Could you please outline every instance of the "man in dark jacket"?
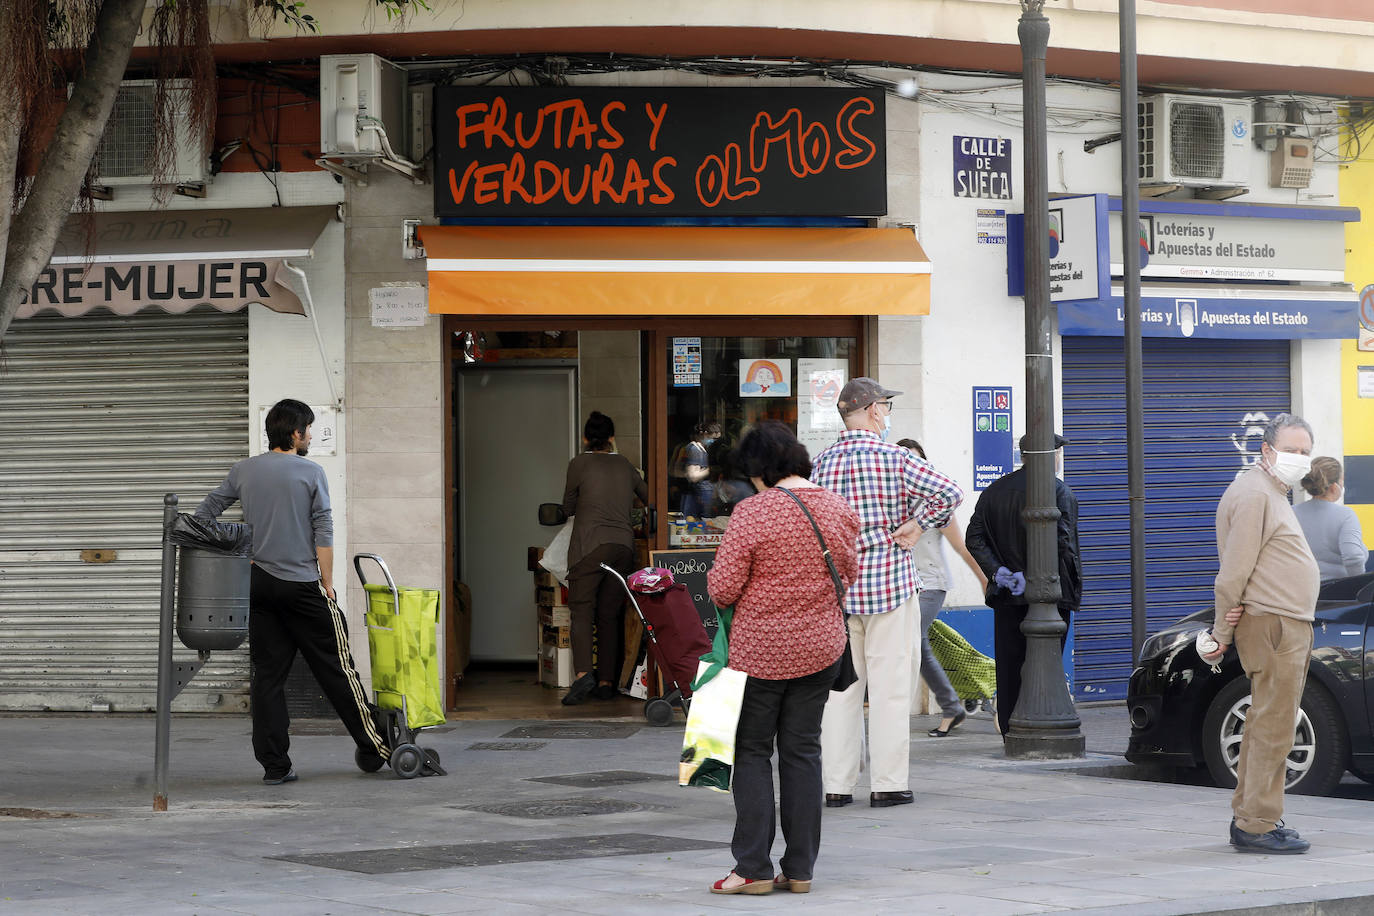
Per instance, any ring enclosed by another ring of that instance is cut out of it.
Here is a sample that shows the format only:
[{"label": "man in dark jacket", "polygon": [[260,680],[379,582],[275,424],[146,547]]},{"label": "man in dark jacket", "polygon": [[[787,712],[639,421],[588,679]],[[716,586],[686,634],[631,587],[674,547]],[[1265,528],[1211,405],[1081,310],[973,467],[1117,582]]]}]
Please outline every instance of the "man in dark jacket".
[{"label": "man in dark jacket", "polygon": [[[989,580],[985,599],[994,612],[994,629],[997,690],[996,705],[999,730],[1005,736],[1019,696],[1022,669],[1026,654],[1026,639],[1020,627],[1028,612],[1024,578],[1027,565],[1027,536],[1022,514],[1026,504],[1027,473],[1024,467],[998,479],[980,495],[966,533],[966,546]],[[1057,477],[1062,469],[1062,447],[1068,440],[1055,434],[1056,464],[1056,504],[1059,511],[1057,549],[1061,595],[1057,608],[1067,627],[1061,639],[1061,652],[1072,613],[1080,604],[1082,587],[1078,537],[1078,501],[1067,485]],[[999,570],[1004,583],[1021,574],[1020,580],[1010,585],[999,584]],[[1023,452],[1029,447],[1028,436],[1021,437],[1020,447]]]}]

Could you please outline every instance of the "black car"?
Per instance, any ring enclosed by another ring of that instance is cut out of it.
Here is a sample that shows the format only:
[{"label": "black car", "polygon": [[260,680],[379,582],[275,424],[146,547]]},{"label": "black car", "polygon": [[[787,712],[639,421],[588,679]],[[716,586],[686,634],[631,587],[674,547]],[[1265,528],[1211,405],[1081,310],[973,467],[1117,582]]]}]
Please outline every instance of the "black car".
[{"label": "black car", "polygon": [[[1215,671],[1198,657],[1195,646],[1196,634],[1213,623],[1212,608],[1191,615],[1146,640],[1127,692],[1131,731],[1126,758],[1133,763],[1207,768],[1217,785],[1234,788],[1241,735],[1250,703],[1250,687],[1233,646]],[[1314,643],[1285,784],[1286,791],[1316,795],[1330,794],[1347,770],[1367,782],[1374,782],[1374,735],[1370,734],[1374,699],[1374,646],[1370,636],[1374,610],[1374,574],[1368,573],[1323,583],[1316,606]]]}]

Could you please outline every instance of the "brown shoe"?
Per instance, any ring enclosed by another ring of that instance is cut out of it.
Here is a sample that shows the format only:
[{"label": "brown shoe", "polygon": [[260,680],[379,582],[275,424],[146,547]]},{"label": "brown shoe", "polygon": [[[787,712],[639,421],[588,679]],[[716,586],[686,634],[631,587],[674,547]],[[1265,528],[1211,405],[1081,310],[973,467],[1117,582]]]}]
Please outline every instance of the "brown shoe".
[{"label": "brown shoe", "polygon": [[778,890],[789,890],[793,893],[809,893],[811,886],[811,880],[789,879],[780,873],[773,880],[774,887]]},{"label": "brown shoe", "polygon": [[913,793],[909,790],[903,791],[873,792],[870,796],[870,807],[886,807],[910,804],[914,802]]}]

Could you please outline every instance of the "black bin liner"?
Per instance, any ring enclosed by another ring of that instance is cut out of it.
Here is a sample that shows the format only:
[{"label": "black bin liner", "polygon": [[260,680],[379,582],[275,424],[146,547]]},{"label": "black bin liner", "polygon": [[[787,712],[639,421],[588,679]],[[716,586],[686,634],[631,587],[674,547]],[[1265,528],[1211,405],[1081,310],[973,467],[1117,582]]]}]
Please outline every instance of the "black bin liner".
[{"label": "black bin liner", "polygon": [[185,513],[178,513],[169,534],[170,541],[180,546],[197,548],[226,556],[251,557],[252,539],[251,526],[245,523],[223,522],[201,518]]}]

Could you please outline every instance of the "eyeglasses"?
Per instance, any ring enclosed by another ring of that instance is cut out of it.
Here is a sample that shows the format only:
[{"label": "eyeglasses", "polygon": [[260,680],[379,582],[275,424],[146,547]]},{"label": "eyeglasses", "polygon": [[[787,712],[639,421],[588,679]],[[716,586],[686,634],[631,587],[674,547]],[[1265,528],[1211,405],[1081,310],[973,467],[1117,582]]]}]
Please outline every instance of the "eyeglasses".
[{"label": "eyeglasses", "polygon": [[880,400],[873,403],[878,406],[886,407],[890,413],[893,408],[893,402],[890,400]]}]

